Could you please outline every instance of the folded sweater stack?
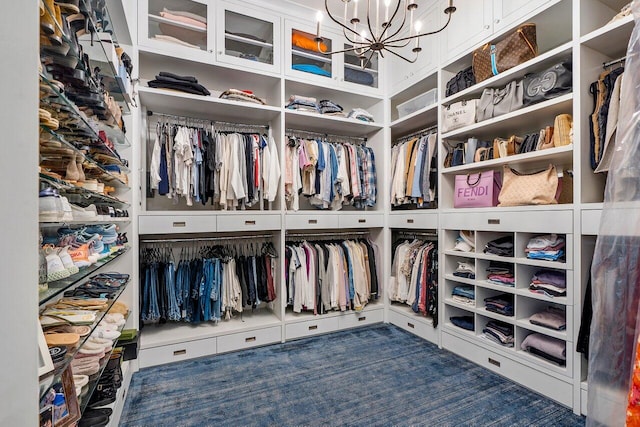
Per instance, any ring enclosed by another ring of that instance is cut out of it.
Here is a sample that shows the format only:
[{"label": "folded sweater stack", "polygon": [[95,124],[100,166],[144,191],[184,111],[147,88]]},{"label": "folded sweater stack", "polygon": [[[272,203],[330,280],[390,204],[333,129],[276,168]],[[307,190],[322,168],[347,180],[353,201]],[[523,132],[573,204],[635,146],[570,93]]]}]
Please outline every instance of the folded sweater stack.
[{"label": "folded sweater stack", "polygon": [[547,269],[541,269],[536,272],[532,278],[529,287],[530,291],[536,293],[545,295],[549,297],[562,297],[566,296],[566,274],[562,271]]},{"label": "folded sweater stack", "polygon": [[530,239],[525,250],[528,258],[533,259],[553,261],[558,261],[563,259],[565,254],[564,250],[565,246],[565,239],[563,236],[559,236],[555,234],[549,234],[545,235],[537,236]]},{"label": "folded sweater stack", "polygon": [[207,96],[211,94],[204,86],[200,85],[195,77],[189,76],[181,76],[167,72],[160,72],[155,79],[148,82],[149,87],[156,88],[171,89],[183,92]]}]

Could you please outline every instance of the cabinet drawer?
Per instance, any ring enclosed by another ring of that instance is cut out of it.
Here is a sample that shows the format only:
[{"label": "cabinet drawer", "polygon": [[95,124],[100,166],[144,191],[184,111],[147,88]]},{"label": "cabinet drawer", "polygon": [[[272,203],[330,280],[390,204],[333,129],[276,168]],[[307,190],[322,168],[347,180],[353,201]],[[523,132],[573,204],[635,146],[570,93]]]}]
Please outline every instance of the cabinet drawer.
[{"label": "cabinet drawer", "polygon": [[298,322],[285,325],[285,338],[288,340],[332,332],[339,330],[339,321],[337,317],[331,317],[324,319],[318,319],[310,321]]},{"label": "cabinet drawer", "polygon": [[383,309],[376,310],[366,311],[355,313],[349,312],[339,317],[339,322],[338,324],[340,329],[345,329],[364,326],[382,322],[383,320]]},{"label": "cabinet drawer", "polygon": [[364,213],[360,215],[346,215],[344,214],[339,216],[339,228],[358,228],[383,227],[383,214],[366,214]]},{"label": "cabinet drawer", "polygon": [[573,211],[561,210],[544,211],[538,210],[518,211],[500,212],[500,208],[496,208],[489,212],[457,213],[454,212],[441,215],[442,227],[448,229],[464,229],[498,231],[510,231],[550,233],[573,233]]},{"label": "cabinet drawer", "polygon": [[229,215],[219,215],[217,219],[218,232],[229,231],[269,230],[279,230],[281,227],[281,218],[279,214],[261,215],[253,215],[248,212]]},{"label": "cabinet drawer", "polygon": [[206,339],[192,341],[164,346],[154,347],[140,350],[138,359],[141,368],[195,358],[203,356],[216,354],[217,350],[217,342],[215,337]]},{"label": "cabinet drawer", "polygon": [[160,215],[141,215],[139,218],[139,224],[138,226],[140,234],[147,234],[194,233],[213,232],[217,232],[217,223],[215,215],[207,216],[202,215],[186,216]]},{"label": "cabinet drawer", "polygon": [[389,227],[392,228],[419,229],[438,229],[438,216],[437,212],[415,212],[413,213],[391,214],[389,217]]},{"label": "cabinet drawer", "polygon": [[279,343],[281,340],[281,327],[276,326],[273,327],[257,330],[221,336],[218,337],[217,347],[218,353],[228,352],[274,343]]},{"label": "cabinet drawer", "polygon": [[583,210],[581,213],[581,231],[583,235],[598,235],[599,230],[602,211],[601,209],[593,209],[591,210]]},{"label": "cabinet drawer", "polygon": [[423,339],[438,345],[438,329],[429,324],[421,319],[413,318],[397,312],[393,310],[389,310],[389,322],[394,325],[397,326],[406,331],[416,335]]},{"label": "cabinet drawer", "polygon": [[320,229],[335,228],[338,223],[338,215],[285,215],[285,219],[286,229],[291,230]]},{"label": "cabinet drawer", "polygon": [[570,382],[566,382],[547,374],[490,351],[446,332],[442,333],[442,344],[443,348],[459,355],[489,370],[499,374],[548,397],[568,407],[573,407],[573,387]]}]

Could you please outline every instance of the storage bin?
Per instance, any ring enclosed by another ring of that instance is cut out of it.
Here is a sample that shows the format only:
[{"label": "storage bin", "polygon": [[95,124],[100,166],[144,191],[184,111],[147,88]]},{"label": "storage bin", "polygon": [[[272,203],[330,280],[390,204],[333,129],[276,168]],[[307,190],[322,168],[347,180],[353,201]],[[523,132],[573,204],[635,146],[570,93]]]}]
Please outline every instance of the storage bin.
[{"label": "storage bin", "polygon": [[437,95],[436,94],[436,89],[434,88],[407,101],[397,106],[399,118],[401,118],[414,112],[418,110],[426,107],[435,103]]}]

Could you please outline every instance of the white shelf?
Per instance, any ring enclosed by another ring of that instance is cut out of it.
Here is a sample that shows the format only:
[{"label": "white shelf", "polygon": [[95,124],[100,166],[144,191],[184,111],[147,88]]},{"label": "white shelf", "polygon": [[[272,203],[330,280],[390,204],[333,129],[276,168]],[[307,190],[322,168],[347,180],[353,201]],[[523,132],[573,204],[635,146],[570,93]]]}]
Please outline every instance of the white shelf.
[{"label": "white shelf", "polygon": [[280,319],[271,311],[267,309],[259,309],[242,313],[242,315],[236,314],[234,318],[230,320],[222,320],[216,324],[212,322],[201,323],[196,325],[183,322],[160,325],[150,324],[145,325],[140,334],[140,349],[142,350],[162,346],[209,338],[233,333],[237,333],[269,327],[281,325]]},{"label": "white shelf", "polygon": [[247,124],[264,124],[277,118],[280,113],[280,108],[271,106],[222,99],[209,96],[204,96],[141,86],[138,89],[141,104],[151,111],[162,113],[179,115],[202,119],[228,121]]},{"label": "white shelf", "polygon": [[479,280],[475,282],[477,286],[482,288],[494,290],[499,292],[511,294],[515,294],[515,287],[506,286],[492,283],[486,280]]},{"label": "white shelf", "polygon": [[550,163],[561,165],[571,164],[573,157],[573,144],[570,145],[512,155],[504,158],[493,159],[479,162],[446,168],[442,168],[442,174],[453,174],[470,173],[474,171],[495,168],[505,165],[520,165],[525,164],[532,167],[539,166],[546,166]]},{"label": "white shelf", "polygon": [[633,15],[632,14],[622,19],[597,29],[581,37],[580,40],[581,45],[585,46],[612,57],[617,57],[622,56],[626,53],[627,47],[634,25]]},{"label": "white shelf", "polygon": [[565,270],[569,268],[566,262],[551,261],[543,260],[538,260],[526,258],[516,258],[515,261],[517,264],[521,264],[539,267],[542,268],[547,268]]},{"label": "white shelf", "polygon": [[551,329],[541,326],[530,323],[529,318],[523,319],[518,319],[516,324],[520,327],[546,335],[566,341],[568,337],[567,336],[566,330],[560,331],[555,330]]},{"label": "white shelf", "polygon": [[352,118],[330,116],[309,112],[290,110],[285,110],[285,123],[287,129],[305,130],[313,132],[337,134],[347,136],[365,136],[373,132],[380,130],[383,126],[377,123],[371,123]]},{"label": "white shelf", "polygon": [[465,89],[442,100],[442,105],[448,105],[463,99],[468,99],[479,98],[484,88],[491,87],[499,87],[506,86],[507,83],[513,80],[519,80],[527,74],[535,71],[542,70],[558,61],[565,56],[570,57],[572,48],[572,42],[567,42],[536,57],[519,65],[470,87]]},{"label": "white shelf", "polygon": [[454,281],[474,286],[478,283],[475,279],[470,279],[462,277],[455,276],[452,274],[445,274],[445,279]]},{"label": "white shelf", "polygon": [[517,296],[518,295],[543,301],[548,302],[556,303],[562,305],[568,305],[568,300],[566,296],[560,297],[549,297],[543,294],[534,293],[530,291],[528,287],[526,288],[516,288],[515,292]]},{"label": "white shelf", "polygon": [[[515,352],[519,357],[531,363],[531,365],[537,369],[545,369],[545,370],[561,374],[566,376],[571,374],[570,370],[569,370],[567,365],[563,366],[560,366],[546,360],[541,357],[535,355],[520,349]],[[573,357],[568,350],[567,353],[567,359],[566,363],[569,364],[570,362],[569,358]]]},{"label": "white shelf", "polygon": [[445,298],[444,303],[450,306],[451,306],[459,308],[467,311],[474,312],[475,312],[477,306],[473,305],[467,305],[456,301],[451,298]]},{"label": "white shelf", "polygon": [[369,303],[359,312],[354,310],[342,311],[334,311],[323,314],[314,315],[312,311],[304,311],[300,313],[295,313],[290,310],[289,306],[285,315],[285,323],[288,324],[307,321],[319,320],[337,317],[349,316],[353,316],[359,313],[363,313],[380,310],[383,310],[384,304],[381,298]]},{"label": "white shelf", "polygon": [[479,259],[493,261],[498,261],[508,263],[515,263],[516,259],[515,257],[511,257],[501,256],[493,254],[489,254],[482,252],[477,252],[477,254],[476,258]]},{"label": "white shelf", "polygon": [[206,33],[208,28],[203,28],[186,23],[174,21],[157,15],[149,14],[149,20],[170,25],[181,28],[190,30],[195,32]]},{"label": "white shelf", "polygon": [[[475,340],[477,337],[474,331],[470,331],[462,328],[455,325],[448,319],[446,319],[446,321],[444,325],[446,329],[463,337],[467,339],[471,338],[471,339]],[[469,312],[470,315],[473,315],[473,312]],[[474,326],[475,328],[475,324],[474,322]]]},{"label": "white shelf", "polygon": [[240,36],[235,34],[225,33],[225,39],[239,42],[250,45],[261,47],[269,48],[273,49],[273,43],[269,43],[245,37]]},{"label": "white shelf", "polygon": [[438,103],[433,104],[418,110],[408,115],[393,121],[390,125],[392,135],[392,139],[426,127],[436,124],[438,119]]},{"label": "white shelf", "polygon": [[369,68],[364,68],[364,69],[360,66],[348,63],[345,62],[344,65],[345,68],[347,68],[365,72],[376,74],[378,73],[378,70]]},{"label": "white shelf", "polygon": [[321,62],[327,63],[331,63],[331,56],[326,56],[318,52],[318,53],[293,49],[291,51],[292,56],[297,56],[306,58]]},{"label": "white shelf", "polygon": [[572,113],[573,107],[573,94],[571,93],[542,102],[493,118],[454,130],[442,135],[443,139],[447,139],[464,140],[470,137],[476,137],[481,138],[486,137],[492,139],[499,136],[507,137],[513,134],[521,134],[529,132],[535,132],[546,126],[552,126],[556,115],[564,113]]},{"label": "white shelf", "polygon": [[389,305],[389,309],[396,312],[410,317],[417,322],[423,323],[430,326],[433,326],[433,320],[431,317],[420,314],[414,312],[410,306],[397,302],[393,302]]},{"label": "white shelf", "polygon": [[468,258],[476,258],[476,252],[468,252],[458,251],[450,249],[448,249],[444,251],[445,255]]},{"label": "white shelf", "polygon": [[42,226],[60,226],[67,225],[90,224],[101,224],[124,223],[131,223],[131,217],[116,217],[108,220],[96,219],[79,220],[63,221],[41,221],[38,223]]}]

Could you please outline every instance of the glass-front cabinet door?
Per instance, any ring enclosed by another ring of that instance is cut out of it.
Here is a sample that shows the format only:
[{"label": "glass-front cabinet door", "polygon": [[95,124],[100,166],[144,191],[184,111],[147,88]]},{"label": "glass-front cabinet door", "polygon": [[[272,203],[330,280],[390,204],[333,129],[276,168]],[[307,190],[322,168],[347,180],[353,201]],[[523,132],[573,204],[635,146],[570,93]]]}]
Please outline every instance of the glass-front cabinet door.
[{"label": "glass-front cabinet door", "polygon": [[210,30],[212,25],[210,17],[213,16],[213,7],[210,2],[194,0],[143,0],[139,3],[139,41],[140,45],[162,50],[169,53],[174,53],[181,56],[210,56],[213,51],[213,35]]},{"label": "glass-front cabinet door", "polygon": [[319,44],[313,39],[316,37],[315,28],[305,24],[287,21],[285,30],[287,34],[285,41],[287,47],[286,68],[285,73],[290,76],[312,81],[321,84],[326,84],[328,79],[338,80],[336,69],[335,57],[331,55],[326,55],[322,52],[331,52],[334,48],[334,37],[328,32],[323,30],[321,34],[323,40]]},{"label": "glass-front cabinet door", "polygon": [[217,22],[217,57],[218,61],[265,71],[278,73],[280,70],[280,17],[272,15],[261,10],[259,11],[225,2],[219,2],[216,10]]},{"label": "glass-front cabinet door", "polygon": [[[345,83],[345,86],[355,85],[355,88],[359,88],[367,91],[376,92],[379,87],[379,75],[380,71],[379,62],[379,56],[377,52],[369,52],[363,55],[359,55],[357,51],[348,51],[344,53],[343,64],[343,75],[340,81]],[[351,49],[352,45],[348,44],[344,44],[343,50]]]}]

